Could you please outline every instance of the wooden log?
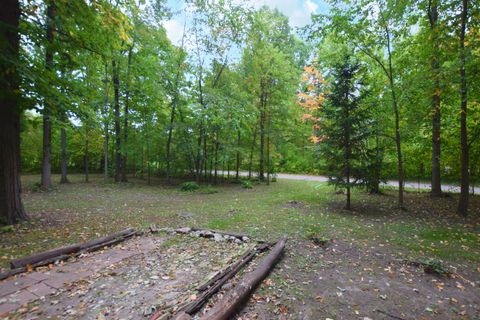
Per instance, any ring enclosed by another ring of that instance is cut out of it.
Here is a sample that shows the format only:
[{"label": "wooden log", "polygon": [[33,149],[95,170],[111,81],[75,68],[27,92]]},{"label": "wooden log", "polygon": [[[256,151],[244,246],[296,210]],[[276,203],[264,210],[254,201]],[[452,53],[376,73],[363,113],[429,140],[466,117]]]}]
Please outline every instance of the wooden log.
[{"label": "wooden log", "polygon": [[283,252],[287,238],[285,237],[276,243],[270,254],[259,264],[255,270],[243,276],[238,285],[226,294],[221,300],[216,303],[210,311],[200,318],[200,320],[226,320],[230,318],[241,304],[243,302],[247,299],[249,295],[269,273],[280,257]]},{"label": "wooden log", "polygon": [[208,300],[212,296],[219,291],[222,286],[229,280],[235,276],[242,267],[252,260],[257,253],[262,251],[268,248],[270,246],[261,244],[263,245],[256,248],[249,250],[238,260],[233,264],[226,268],[224,272],[219,276],[215,278],[217,278],[214,282],[210,282],[200,287],[204,290],[198,298],[180,309],[180,311],[183,311],[191,315],[199,311]]},{"label": "wooden log", "polygon": [[[253,259],[256,254],[269,248],[272,245],[264,243],[248,250],[238,259],[227,267],[221,272],[216,274],[214,277],[198,287],[197,290],[202,293],[198,296],[196,300],[183,304],[178,308],[177,315],[184,313],[191,315],[200,310],[207,301],[213,295],[246,264]],[[163,311],[159,311],[152,316],[151,320],[157,320],[163,313]],[[176,316],[172,319],[177,319]]]},{"label": "wooden log", "polygon": [[11,269],[14,269],[24,267],[28,265],[33,265],[41,261],[57,257],[63,255],[67,254],[71,254],[80,251],[80,245],[76,244],[72,245],[54,249],[40,253],[25,257],[17,259],[11,261],[10,264]]},{"label": "wooden log", "polygon": [[5,277],[27,271],[20,268],[25,268],[29,265],[36,267],[46,265],[58,260],[66,260],[71,255],[87,252],[90,252],[98,250],[106,246],[110,246],[126,240],[127,239],[137,234],[134,229],[129,228],[105,237],[100,238],[85,242],[86,243],[72,245],[54,249],[29,256],[13,260],[10,262],[11,272],[5,272],[0,275],[0,280]]},{"label": "wooden log", "polygon": [[135,231],[132,232],[124,235],[124,236],[117,238],[115,238],[109,241],[100,243],[97,244],[86,248],[81,251],[81,253],[89,252],[93,252],[101,249],[108,246],[112,246],[119,243],[124,241],[136,235]]},{"label": "wooden log", "polygon": [[80,250],[84,250],[93,247],[100,245],[103,243],[109,242],[115,239],[119,238],[123,238],[125,235],[130,234],[135,230],[131,228],[127,228],[127,229],[112,234],[107,236],[91,240],[84,243],[80,246]]},{"label": "wooden log", "polygon": [[234,271],[233,275],[242,267],[250,261],[254,257],[257,252],[262,252],[270,247],[270,244],[263,244],[255,248],[246,251],[242,257],[230,265],[221,272],[218,273],[213,277],[205,283],[197,287],[197,291],[201,292],[207,290],[211,286],[217,281],[229,275]]},{"label": "wooden log", "polygon": [[14,275],[22,273],[27,271],[25,266],[20,268],[18,268],[10,270],[0,273],[0,280],[2,280]]},{"label": "wooden log", "polygon": [[[58,261],[62,261],[66,260],[72,256],[67,254],[66,255],[62,255],[54,257],[49,258],[41,261],[39,261],[30,266],[33,268],[35,268],[47,265],[54,263]],[[2,280],[11,276],[22,273],[27,272],[27,267],[20,267],[1,273],[0,274],[0,280]]]}]

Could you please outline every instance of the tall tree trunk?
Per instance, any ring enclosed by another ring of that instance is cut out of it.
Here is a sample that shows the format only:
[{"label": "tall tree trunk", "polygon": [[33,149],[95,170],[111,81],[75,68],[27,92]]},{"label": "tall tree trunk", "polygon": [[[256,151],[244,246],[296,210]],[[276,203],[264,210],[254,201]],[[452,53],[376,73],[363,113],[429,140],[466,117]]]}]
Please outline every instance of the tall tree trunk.
[{"label": "tall tree trunk", "polygon": [[[216,137],[215,140],[214,160],[214,184],[217,184],[218,182],[218,154],[219,146],[218,137]],[[222,169],[223,171],[223,168]]]},{"label": "tall tree trunk", "polygon": [[[207,137],[206,130],[204,131],[203,140],[203,155],[204,173],[204,178],[206,182],[208,179],[208,163],[207,144]],[[211,175],[211,169],[210,171],[210,177]],[[213,146],[212,147],[213,149]]]},{"label": "tall tree trunk", "polygon": [[21,195],[20,168],[20,118],[21,112],[18,98],[19,88],[19,80],[17,68],[17,64],[19,53],[19,41],[20,39],[18,31],[20,12],[19,2],[15,0],[6,0],[2,2],[2,10],[0,10],[0,37],[4,40],[2,50],[7,57],[0,65],[0,88],[3,93],[0,97],[0,208],[0,220],[5,223],[12,224],[29,219],[22,204]]},{"label": "tall tree trunk", "polygon": [[176,96],[176,94],[173,98],[171,105],[170,120],[169,126],[168,129],[168,136],[166,146],[166,180],[168,184],[171,182],[171,171],[170,167],[171,157],[171,145],[173,133],[173,129],[175,116]]},{"label": "tall tree trunk", "polygon": [[85,144],[84,163],[84,168],[85,178],[85,182],[89,183],[89,141],[88,132],[89,134],[88,117],[85,121]]},{"label": "tall tree trunk", "polygon": [[127,71],[126,82],[125,103],[124,126],[123,144],[122,161],[122,171],[121,182],[128,182],[127,175],[127,151],[128,129],[128,119],[129,109],[130,87],[130,73],[132,56],[133,44],[129,49],[128,54]]},{"label": "tall tree trunk", "polygon": [[440,65],[438,55],[439,48],[438,43],[438,9],[437,0],[429,0],[429,8],[428,15],[430,24],[431,42],[433,46],[432,51],[431,69],[433,81],[433,90],[431,106],[432,112],[432,157],[431,192],[433,196],[441,196],[442,193],[441,188],[441,174],[440,167],[441,143],[440,139],[441,133],[441,123],[440,102],[441,104],[440,92],[439,73]]},{"label": "tall tree trunk", "polygon": [[460,35],[460,80],[461,116],[461,130],[460,134],[461,154],[461,189],[457,212],[462,216],[466,217],[468,214],[469,190],[469,149],[467,133],[467,85],[465,65],[466,60],[465,39],[468,9],[468,0],[463,0],[462,3],[461,24]]},{"label": "tall tree trunk", "polygon": [[[52,105],[53,101],[49,94],[47,94],[44,100],[43,119],[43,152],[42,165],[41,186],[47,189],[52,187],[51,179],[51,123]],[[47,15],[46,19],[47,29],[46,33],[47,39],[45,58],[45,65],[48,76],[53,76],[53,44],[55,28],[55,21],[56,9],[54,0],[47,1]]]},{"label": "tall tree trunk", "polygon": [[114,90],[114,118],[115,124],[115,182],[119,182],[121,179],[122,166],[121,147],[121,139],[120,116],[119,93],[119,66],[117,66],[116,60],[112,58],[112,71]]},{"label": "tall tree trunk", "polygon": [[392,98],[392,103],[394,111],[395,119],[395,137],[397,156],[398,183],[399,188],[398,195],[398,204],[400,208],[404,208],[404,172],[403,157],[401,147],[400,122],[399,124],[399,112],[398,103],[395,90],[395,86],[393,74],[392,60],[391,45],[390,30],[386,27],[387,44],[388,62],[388,75]]},{"label": "tall tree trunk", "polygon": [[239,180],[240,159],[240,149],[241,137],[241,133],[239,129],[237,132],[237,144],[236,161],[236,180]]},{"label": "tall tree trunk", "polygon": [[104,89],[104,146],[103,144],[104,151],[104,182],[108,181],[108,154],[109,134],[109,120],[108,122],[109,114],[108,109],[109,105],[108,100],[109,100],[108,89],[108,66],[106,62],[104,68],[105,68]]},{"label": "tall tree trunk", "polygon": [[61,138],[61,176],[60,183],[62,184],[67,183],[69,182],[67,176],[67,161],[68,163],[67,154],[67,145],[66,126],[67,118],[65,113],[62,113],[62,117]]},{"label": "tall tree trunk", "polygon": [[201,127],[199,131],[199,135],[197,139],[197,149],[195,165],[196,166],[195,170],[195,178],[197,183],[199,183],[201,178],[202,170],[201,152],[202,138],[203,132],[202,134],[203,128]]},{"label": "tall tree trunk", "polygon": [[271,114],[267,113],[266,118],[267,118],[266,123],[267,121],[267,131],[266,144],[267,162],[267,166],[266,164],[267,170],[267,185],[271,184],[270,183],[271,162],[270,155],[270,115]]},{"label": "tall tree trunk", "polygon": [[[346,209],[351,211],[351,187],[350,183],[351,173],[351,135],[350,130],[351,132],[350,121],[350,115],[349,104],[346,105],[345,112],[345,120],[344,124],[345,134],[344,138],[345,152],[344,156],[345,164],[346,190],[347,188]],[[348,93],[346,97],[346,101],[348,101]]]},{"label": "tall tree trunk", "polygon": [[257,132],[257,127],[256,125],[254,131],[253,135],[252,142],[249,159],[249,172],[248,176],[249,180],[252,176],[253,164],[253,156],[255,149],[256,140]]},{"label": "tall tree trunk", "polygon": [[264,172],[264,160],[265,138],[265,107],[264,90],[263,83],[262,81],[261,87],[260,108],[261,108],[260,113],[260,149],[259,170],[259,177],[260,181],[265,179]]}]

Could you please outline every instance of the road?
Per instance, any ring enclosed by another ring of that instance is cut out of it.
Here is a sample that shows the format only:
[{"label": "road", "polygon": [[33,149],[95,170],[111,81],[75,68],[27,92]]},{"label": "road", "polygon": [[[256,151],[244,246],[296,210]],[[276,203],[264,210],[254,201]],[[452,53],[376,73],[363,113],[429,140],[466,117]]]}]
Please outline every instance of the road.
[{"label": "road", "polygon": [[[276,176],[280,179],[298,180],[309,181],[313,181],[324,182],[328,181],[328,177],[324,176],[311,175],[299,174],[295,174],[277,173]],[[424,189],[430,189],[431,185],[429,183],[419,182],[421,183],[413,182],[405,182],[405,188]],[[446,192],[455,193],[460,193],[460,186],[445,184],[447,185],[442,185],[442,191]],[[387,181],[384,185],[395,187],[399,186],[398,185],[398,181],[390,180],[392,181]],[[480,187],[476,186],[474,189],[474,193],[477,194],[480,192]],[[248,172],[240,172],[240,176],[248,176]],[[228,173],[225,170],[224,174]],[[232,175],[232,171],[230,174]]]}]

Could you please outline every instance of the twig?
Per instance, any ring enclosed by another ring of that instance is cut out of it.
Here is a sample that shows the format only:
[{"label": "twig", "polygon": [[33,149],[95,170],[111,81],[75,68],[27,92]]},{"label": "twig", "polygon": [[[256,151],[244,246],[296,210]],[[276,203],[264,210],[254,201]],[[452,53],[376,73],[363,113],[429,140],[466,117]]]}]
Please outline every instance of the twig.
[{"label": "twig", "polygon": [[381,310],[379,309],[375,309],[375,311],[381,313],[394,319],[401,320],[405,320],[405,319],[389,313]]}]

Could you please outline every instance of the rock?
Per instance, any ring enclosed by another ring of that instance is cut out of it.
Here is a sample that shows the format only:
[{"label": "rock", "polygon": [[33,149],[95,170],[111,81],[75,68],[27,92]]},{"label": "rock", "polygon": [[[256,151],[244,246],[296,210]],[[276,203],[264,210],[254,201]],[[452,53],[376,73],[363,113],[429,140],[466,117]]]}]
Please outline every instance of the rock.
[{"label": "rock", "polygon": [[190,232],[191,232],[191,228],[187,227],[183,227],[183,228],[176,229],[176,232],[179,233],[186,234]]},{"label": "rock", "polygon": [[242,244],[242,240],[241,240],[237,238],[235,238],[234,242],[237,244]]},{"label": "rock", "polygon": [[214,236],[214,241],[219,242],[225,241],[225,238],[221,235],[217,233],[215,233]]},{"label": "rock", "polygon": [[245,236],[243,236],[242,239],[243,242],[248,242],[250,240],[249,237]]},{"label": "rock", "polygon": [[148,316],[152,314],[156,311],[156,307],[154,306],[148,306],[150,307],[145,307],[143,311],[143,315],[146,316]]}]

